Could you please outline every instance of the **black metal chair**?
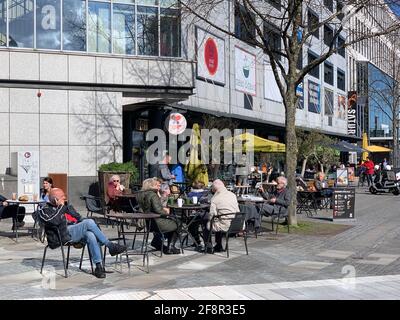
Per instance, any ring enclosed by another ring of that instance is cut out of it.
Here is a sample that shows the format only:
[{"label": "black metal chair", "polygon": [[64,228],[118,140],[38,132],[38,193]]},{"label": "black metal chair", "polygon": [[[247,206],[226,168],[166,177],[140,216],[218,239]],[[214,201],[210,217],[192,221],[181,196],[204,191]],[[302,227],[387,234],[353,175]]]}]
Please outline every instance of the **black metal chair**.
[{"label": "black metal chair", "polygon": [[226,240],[225,245],[225,249],[228,259],[229,257],[229,240],[230,236],[235,235],[242,234],[245,246],[246,251],[246,255],[248,255],[247,234],[247,229],[246,214],[241,212],[236,212],[232,218],[232,213],[218,215],[214,216],[211,221],[210,228],[211,230],[209,234],[210,239],[208,239],[208,242],[211,243],[211,239],[213,231],[212,232],[213,223],[218,219],[229,220],[231,221],[229,229],[226,232],[220,231],[225,234],[225,238]]},{"label": "black metal chair", "polygon": [[[82,270],[82,263],[85,250],[86,244],[82,242],[74,242],[62,243],[61,236],[59,231],[57,228],[57,233],[60,243],[60,247],[62,255],[64,271],[65,273],[65,278],[68,278],[68,267],[69,265],[70,249],[72,245],[75,248],[80,249],[81,247],[82,251],[80,261],[79,269]],[[46,258],[47,249],[49,248],[49,244],[47,244],[44,249],[44,252],[42,260],[41,269],[40,273],[42,274],[45,260]],[[93,267],[92,258],[89,250],[88,250],[91,267],[92,274],[94,273],[93,271]],[[67,247],[67,257],[65,257],[64,247]]]}]

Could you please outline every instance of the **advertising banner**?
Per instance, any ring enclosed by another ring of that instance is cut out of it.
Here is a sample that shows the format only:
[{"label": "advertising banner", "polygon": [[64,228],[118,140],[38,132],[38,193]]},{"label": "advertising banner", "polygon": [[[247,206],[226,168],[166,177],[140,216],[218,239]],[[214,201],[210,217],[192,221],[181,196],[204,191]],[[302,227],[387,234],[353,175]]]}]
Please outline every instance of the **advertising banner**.
[{"label": "advertising banner", "polygon": [[[31,151],[24,151],[22,152],[18,152],[17,157],[17,167],[18,189],[17,196],[27,195],[31,202],[34,194],[39,195],[40,191],[39,158],[39,152]],[[33,205],[24,205],[27,211],[33,211]]]},{"label": "advertising banner", "polygon": [[348,135],[355,136],[357,135],[357,95],[356,91],[349,91],[348,94],[348,104],[347,119],[348,123],[347,124],[347,129]]},{"label": "advertising banner", "polygon": [[320,113],[320,85],[310,80],[308,82],[308,111],[311,112],[316,113]]},{"label": "advertising banner", "polygon": [[296,88],[296,96],[298,97],[297,104],[297,108],[300,109],[304,109],[304,95],[303,82],[301,82]]},{"label": "advertising banner", "polygon": [[282,102],[282,97],[273,73],[271,65],[265,62],[264,67],[264,98],[270,100],[276,101],[278,102]]},{"label": "advertising banner", "polygon": [[235,47],[235,86],[236,90],[241,91],[241,92],[255,96],[256,94],[256,56],[238,47]]},{"label": "advertising banner", "polygon": [[346,97],[342,95],[338,95],[337,100],[336,117],[336,118],[344,120],[346,120]]},{"label": "advertising banner", "polygon": [[223,39],[216,36],[198,27],[197,27],[196,31],[196,35],[197,65],[197,77],[200,79],[223,85],[225,84],[225,43]]},{"label": "advertising banner", "polygon": [[348,170],[346,169],[337,169],[336,182],[336,186],[339,187],[347,187],[348,185]]}]

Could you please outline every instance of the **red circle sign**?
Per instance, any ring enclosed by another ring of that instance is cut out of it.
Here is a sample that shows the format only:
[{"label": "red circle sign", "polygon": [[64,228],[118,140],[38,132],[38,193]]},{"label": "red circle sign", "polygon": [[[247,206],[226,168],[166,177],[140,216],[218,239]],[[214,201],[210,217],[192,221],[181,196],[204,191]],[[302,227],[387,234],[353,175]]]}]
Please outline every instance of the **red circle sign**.
[{"label": "red circle sign", "polygon": [[211,75],[215,75],[216,72],[218,68],[218,50],[217,46],[215,42],[212,38],[208,38],[205,44],[204,55],[205,63],[210,74]]}]

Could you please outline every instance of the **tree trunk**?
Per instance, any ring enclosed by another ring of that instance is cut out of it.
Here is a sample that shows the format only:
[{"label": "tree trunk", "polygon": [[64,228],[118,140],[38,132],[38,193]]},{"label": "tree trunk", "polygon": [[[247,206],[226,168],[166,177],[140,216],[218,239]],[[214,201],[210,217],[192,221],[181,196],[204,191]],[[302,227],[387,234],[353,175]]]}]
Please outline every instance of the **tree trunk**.
[{"label": "tree trunk", "polygon": [[285,106],[286,108],[286,125],[285,123],[286,131],[286,164],[287,170],[286,175],[288,182],[288,186],[287,186],[291,201],[288,210],[288,223],[291,225],[297,225],[296,206],[297,201],[296,198],[296,192],[297,194],[295,175],[297,163],[297,140],[295,127],[296,105],[296,97],[295,93],[296,88],[292,85],[287,88],[287,94]]},{"label": "tree trunk", "polygon": [[304,177],[306,166],[308,159],[307,157],[304,159],[303,160],[301,173],[301,177],[304,178]]}]

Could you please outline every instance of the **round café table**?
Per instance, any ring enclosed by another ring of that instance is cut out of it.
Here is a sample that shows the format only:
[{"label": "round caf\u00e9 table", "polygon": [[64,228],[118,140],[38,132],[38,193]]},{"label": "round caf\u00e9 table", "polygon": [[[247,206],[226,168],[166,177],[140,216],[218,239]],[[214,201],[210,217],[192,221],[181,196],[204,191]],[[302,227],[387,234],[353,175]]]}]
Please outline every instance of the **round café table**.
[{"label": "round caf\u00e9 table", "polygon": [[[34,208],[33,212],[35,212],[39,206],[39,205],[44,204],[47,202],[43,200],[39,200],[33,201],[34,200],[28,201],[24,201],[8,199],[7,198],[6,202],[11,205],[17,205],[17,214],[15,218],[13,218],[13,221],[15,226],[14,230],[16,238],[16,242],[18,242],[18,226],[17,221],[18,221],[17,217],[20,215],[19,210],[21,204],[25,205],[26,204],[32,204]],[[33,231],[35,230],[39,240],[44,243],[44,238],[40,237],[39,232],[39,228],[35,227],[40,225],[36,223],[35,219],[34,226],[31,228],[27,230],[32,230],[32,238],[33,236]]]}]

